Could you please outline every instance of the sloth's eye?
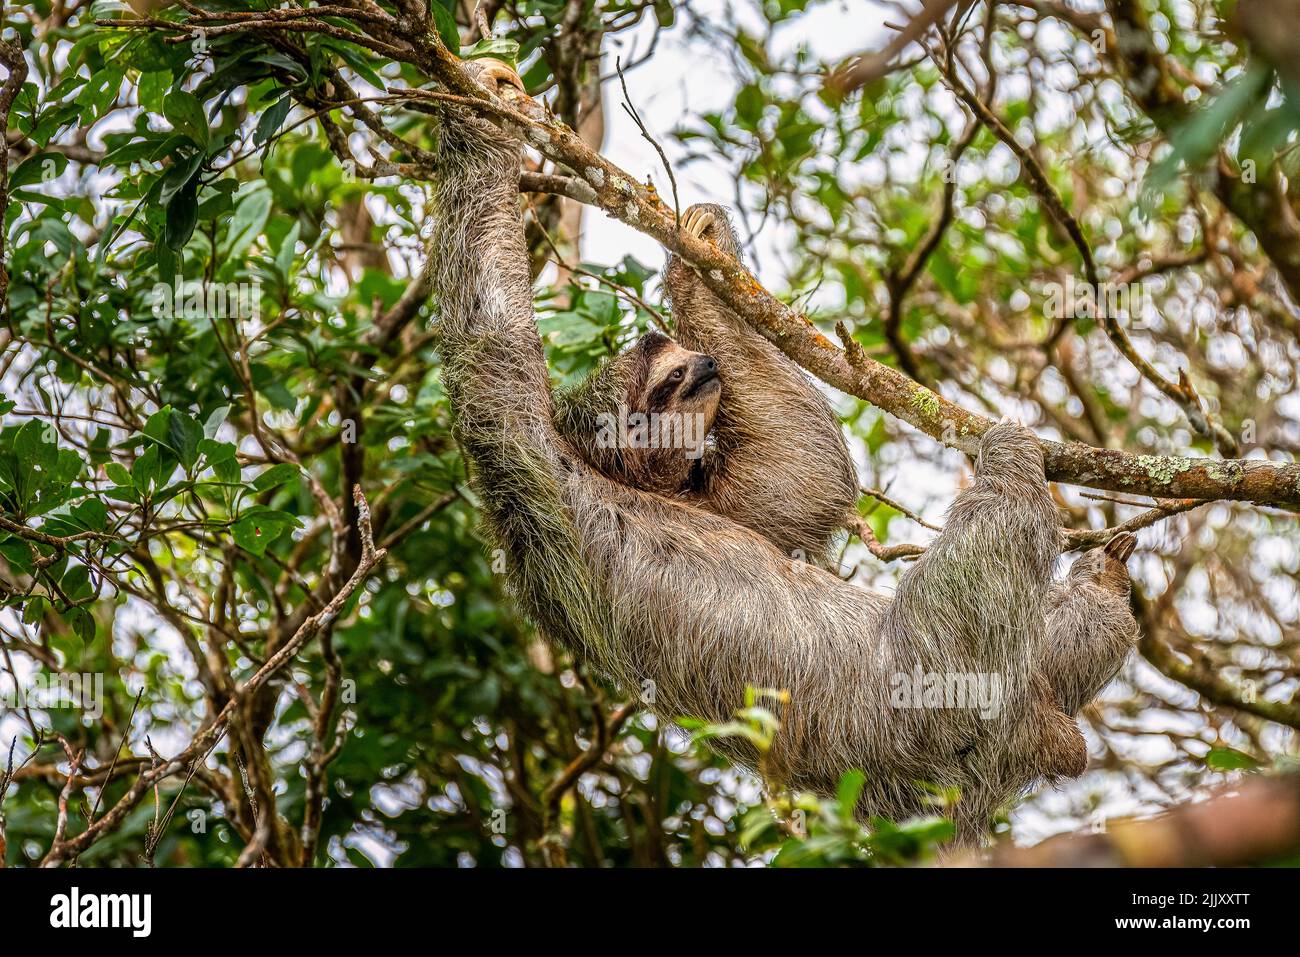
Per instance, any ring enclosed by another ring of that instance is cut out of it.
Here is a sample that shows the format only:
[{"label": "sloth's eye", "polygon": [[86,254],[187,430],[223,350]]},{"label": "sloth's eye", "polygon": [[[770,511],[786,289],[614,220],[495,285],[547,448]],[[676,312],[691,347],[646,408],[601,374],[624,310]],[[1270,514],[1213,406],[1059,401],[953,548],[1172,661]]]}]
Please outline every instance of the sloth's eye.
[{"label": "sloth's eye", "polygon": [[682,380],[684,373],[683,368],[679,367],[672,372],[669,376],[669,381],[676,382]]}]

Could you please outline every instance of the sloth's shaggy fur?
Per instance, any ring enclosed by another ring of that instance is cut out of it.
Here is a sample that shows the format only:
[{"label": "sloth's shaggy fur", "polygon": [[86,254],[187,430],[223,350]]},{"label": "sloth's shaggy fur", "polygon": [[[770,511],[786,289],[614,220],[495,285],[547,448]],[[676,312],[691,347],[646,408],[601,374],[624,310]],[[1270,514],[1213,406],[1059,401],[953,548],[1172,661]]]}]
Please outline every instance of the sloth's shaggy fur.
[{"label": "sloth's shaggy fur", "polygon": [[[753,394],[758,408],[737,402],[729,412],[738,440],[723,456],[745,456],[752,443],[765,450],[744,467],[751,480],[764,469],[797,468],[782,497],[769,496],[762,480],[715,498],[716,510],[617,483],[590,466],[556,428],[545,360],[534,322],[529,267],[518,201],[521,143],[477,117],[450,108],[441,129],[430,270],[440,315],[444,379],[462,448],[470,460],[486,529],[506,554],[516,600],[547,634],[633,693],[649,686],[657,715],[727,721],[742,704],[745,686],[785,689],[791,697],[764,770],[785,784],[830,795],[849,768],[867,772],[860,811],[899,819],[931,809],[924,783],[961,789],[953,816],[965,838],[979,833],[999,807],[1038,780],[1082,772],[1087,752],[1072,713],[1092,698],[1117,669],[1135,639],[1122,547],[1079,564],[1055,591],[1050,576],[1061,545],[1058,514],[1046,487],[1039,444],[1023,426],[1001,423],[982,438],[974,483],[957,496],[937,541],[903,576],[893,598],[849,584],[821,568],[791,559],[786,547],[819,548],[843,498],[842,441],[829,438],[795,467],[790,457],[805,455],[788,433],[790,411],[764,408],[760,394],[773,383],[734,381],[745,356],[719,355],[730,399]],[[987,718],[973,708],[895,707],[895,676],[913,673],[1000,675],[1001,705]],[[823,520],[785,519],[803,507],[800,494],[832,501]],[[741,763],[755,759],[744,747],[724,741],[723,750]],[[699,321],[679,283],[674,290],[678,310]],[[721,353],[700,326],[690,342]],[[803,392],[803,384],[782,380],[785,392]],[[831,472],[816,468],[818,455],[831,460]]]}]

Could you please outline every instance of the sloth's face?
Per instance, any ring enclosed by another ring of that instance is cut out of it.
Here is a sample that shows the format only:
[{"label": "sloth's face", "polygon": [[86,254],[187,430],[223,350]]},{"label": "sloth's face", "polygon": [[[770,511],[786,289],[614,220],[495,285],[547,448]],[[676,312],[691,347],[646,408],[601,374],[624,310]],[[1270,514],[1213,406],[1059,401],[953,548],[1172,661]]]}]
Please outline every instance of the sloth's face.
[{"label": "sloth's face", "polygon": [[690,483],[694,468],[706,451],[706,439],[715,422],[722,391],[721,371],[712,357],[687,350],[666,336],[650,332],[619,358],[627,371],[621,403],[627,414],[622,426],[618,474],[621,481],[646,490],[674,493]]},{"label": "sloth's face", "polygon": [[661,341],[652,346],[654,353],[651,357],[643,393],[643,411],[655,413],[674,412],[701,417],[702,432],[706,433],[712,427],[721,396],[721,381],[717,364],[712,357],[687,350],[666,337],[658,337]]},{"label": "sloth's face", "polygon": [[642,490],[674,495],[688,489],[696,479],[719,408],[723,371],[712,357],[686,349],[666,336],[650,332],[599,370],[582,388],[586,391],[575,401],[561,394],[557,399],[557,427],[572,436],[577,450],[591,466],[619,483]]}]

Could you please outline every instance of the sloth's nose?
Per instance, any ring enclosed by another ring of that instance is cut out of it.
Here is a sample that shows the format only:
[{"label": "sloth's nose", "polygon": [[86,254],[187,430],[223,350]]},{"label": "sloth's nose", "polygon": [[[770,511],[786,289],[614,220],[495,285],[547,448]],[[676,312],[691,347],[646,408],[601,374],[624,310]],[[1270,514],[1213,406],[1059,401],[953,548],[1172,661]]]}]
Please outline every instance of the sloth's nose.
[{"label": "sloth's nose", "polygon": [[696,354],[690,361],[690,374],[684,395],[688,397],[694,395],[700,389],[711,383],[719,382],[719,375],[716,362],[710,355]]}]

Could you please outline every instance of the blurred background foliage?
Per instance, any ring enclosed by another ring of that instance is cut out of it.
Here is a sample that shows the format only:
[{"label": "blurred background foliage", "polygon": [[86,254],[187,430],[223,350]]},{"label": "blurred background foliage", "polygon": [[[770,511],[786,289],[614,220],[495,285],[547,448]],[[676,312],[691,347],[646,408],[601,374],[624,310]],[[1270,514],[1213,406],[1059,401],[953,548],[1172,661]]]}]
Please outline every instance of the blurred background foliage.
[{"label": "blurred background foliage", "polygon": [[[849,774],[834,802],[762,788],[700,745],[713,734],[770,735],[781,702],[762,693],[727,727],[666,729],[621,693],[545,646],[507,601],[499,566],[476,534],[474,506],[439,382],[435,314],[419,291],[429,117],[376,99],[384,88],[428,86],[420,72],[336,33],[175,32],[194,11],[269,10],[274,4],[206,2],[178,7],[40,0],[10,11],[5,37],[24,49],[29,72],[9,115],[0,458],[0,739],[6,864],[37,863],[54,841],[59,797],[79,751],[66,834],[75,835],[126,795],[139,769],[176,752],[338,587],[359,556],[349,488],[366,491],[388,559],[336,622],[250,703],[192,780],[176,774],[80,856],[83,865],[234,865],[267,811],[279,822],[263,854],[268,863],[411,866],[845,864],[926,861],[949,833],[940,819],[861,825],[848,813],[861,780]],[[719,110],[681,106],[658,135],[683,181],[729,182],[731,206],[761,278],[828,327],[841,318],[866,351],[974,410],[1022,417],[1045,435],[1152,454],[1215,454],[1214,446],[1127,366],[1091,319],[1054,331],[1044,306],[1051,284],[1082,276],[1076,251],[1009,146],[960,103],[959,86],[988,104],[1080,222],[1103,274],[1151,292],[1149,309],[1128,317],[1134,342],[1169,375],[1182,368],[1244,453],[1291,460],[1299,448],[1300,265],[1294,63],[1278,23],[1235,14],[1228,2],[965,3],[859,92],[835,93],[824,78],[848,53],[880,46],[879,22],[904,23],[916,7],[768,1],[556,0],[480,4],[496,35],[485,41],[473,5],[433,0],[434,26],[465,54],[514,58],[529,88],[597,149],[640,136],[622,120],[616,56],[636,99],[670,87],[682,62],[733,91]],[[1218,503],[1145,530],[1136,572],[1143,654],[1085,715],[1094,765],[1084,779],[1009,808],[1000,839],[1022,840],[1180,802],[1210,785],[1296,753],[1300,542],[1293,514]],[[653,259],[610,245],[570,199],[525,193],[540,323],[557,387],[573,383],[649,327],[672,328]],[[868,487],[863,510],[881,543],[927,541],[967,463],[861,402],[835,396]],[[12,690],[54,671],[105,674],[103,714],[17,705]],[[1101,528],[1135,514],[1128,500],[1059,490],[1068,525]],[[845,544],[844,574],[888,588],[901,569]],[[1118,35],[1154,52],[1154,89],[1129,74],[1147,49],[1119,51]],[[640,167],[667,199],[671,187],[648,144]],[[325,105],[354,95],[366,114]],[[211,289],[238,290],[214,309]],[[339,538],[325,500],[346,523]]]}]

